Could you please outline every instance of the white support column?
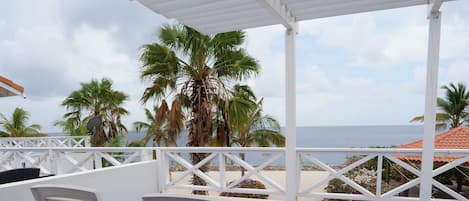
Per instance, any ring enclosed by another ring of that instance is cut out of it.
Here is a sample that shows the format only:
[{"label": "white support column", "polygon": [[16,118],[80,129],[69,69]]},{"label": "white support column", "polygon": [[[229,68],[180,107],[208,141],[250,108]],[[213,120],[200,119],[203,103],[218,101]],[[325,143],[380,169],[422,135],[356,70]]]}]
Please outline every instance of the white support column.
[{"label": "white support column", "polygon": [[296,201],[297,197],[297,173],[296,142],[296,51],[295,53],[296,45],[296,30],[292,29],[287,29],[285,33],[285,69],[286,75],[285,80],[286,84],[285,88],[286,102],[286,162],[286,201]]},{"label": "white support column", "polygon": [[424,134],[423,139],[422,162],[420,192],[420,196],[421,200],[430,200],[432,192],[432,181],[433,179],[432,174],[433,168],[434,146],[435,126],[436,110],[436,106],[438,83],[439,54],[440,48],[441,15],[438,9],[431,12],[428,17],[429,19],[429,39],[428,48],[427,67],[426,90],[424,120]]}]

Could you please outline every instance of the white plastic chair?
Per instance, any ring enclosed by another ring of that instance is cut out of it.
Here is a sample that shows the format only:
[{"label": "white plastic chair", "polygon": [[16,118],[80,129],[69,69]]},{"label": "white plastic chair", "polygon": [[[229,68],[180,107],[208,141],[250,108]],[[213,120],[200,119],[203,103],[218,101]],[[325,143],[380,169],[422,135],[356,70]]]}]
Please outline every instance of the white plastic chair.
[{"label": "white plastic chair", "polygon": [[31,187],[32,193],[36,201],[71,201],[69,200],[78,201],[101,201],[99,194],[95,190],[82,187],[62,185],[38,185]]}]

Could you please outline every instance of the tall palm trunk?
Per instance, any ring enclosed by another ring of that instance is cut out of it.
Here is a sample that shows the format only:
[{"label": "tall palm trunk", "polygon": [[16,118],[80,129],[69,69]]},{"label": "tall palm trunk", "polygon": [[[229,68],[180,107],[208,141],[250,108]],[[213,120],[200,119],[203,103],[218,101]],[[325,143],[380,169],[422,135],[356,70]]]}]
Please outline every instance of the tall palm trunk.
[{"label": "tall palm trunk", "polygon": [[[208,98],[207,90],[206,86],[202,80],[197,80],[193,88],[191,100],[192,102],[192,117],[194,117],[190,120],[189,135],[189,139],[188,146],[199,147],[207,146],[211,135],[211,104]],[[206,158],[209,155],[206,153],[192,153],[191,156],[192,164],[195,165]],[[195,185],[200,185],[205,186],[207,185],[206,181],[196,175],[193,175],[192,182]],[[203,172],[207,172],[209,167],[209,163],[207,163],[198,168]],[[193,190],[193,194],[207,195],[209,193],[206,191]]]},{"label": "tall palm trunk", "polygon": [[102,125],[100,125],[97,129],[96,133],[94,135],[94,146],[99,147],[105,146],[104,145],[106,141],[106,137],[105,135],[104,126]]}]

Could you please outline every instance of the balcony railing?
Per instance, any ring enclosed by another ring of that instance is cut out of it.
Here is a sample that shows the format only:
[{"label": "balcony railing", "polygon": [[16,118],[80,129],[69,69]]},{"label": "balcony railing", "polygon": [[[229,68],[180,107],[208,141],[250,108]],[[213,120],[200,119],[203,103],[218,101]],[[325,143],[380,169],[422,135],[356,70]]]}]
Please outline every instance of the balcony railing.
[{"label": "balcony railing", "polygon": [[90,147],[90,136],[58,136],[54,137],[8,137],[0,138],[0,148],[11,147],[15,147],[19,148],[26,147]]},{"label": "balcony railing", "polygon": [[[200,190],[219,193],[223,192],[264,194],[279,197],[285,196],[285,180],[284,171],[274,171],[275,175],[267,172],[273,169],[281,169],[285,164],[284,156],[286,151],[282,148],[231,148],[209,147],[192,147],[98,148],[57,148],[0,148],[0,170],[21,167],[39,167],[44,174],[63,174],[90,170],[150,160],[156,160],[158,164],[158,192],[166,192]],[[297,148],[298,161],[297,178],[299,188],[297,193],[298,197],[307,199],[316,198],[321,198],[355,200],[418,200],[418,194],[407,197],[402,196],[405,192],[418,186],[421,181],[420,177],[421,173],[418,160],[421,155],[421,149],[330,148]],[[469,150],[439,149],[435,151],[435,157],[442,157],[451,158],[450,162],[443,164],[433,170],[433,177],[440,175],[469,161]],[[432,183],[434,190],[447,195],[453,200],[467,200],[469,199],[433,178]],[[265,184],[267,189],[239,188],[238,184],[249,178],[257,180]],[[323,188],[333,181],[348,188],[352,192],[327,192]],[[400,173],[403,179],[399,184],[390,185],[386,175],[392,170]],[[360,176],[351,173],[364,168],[368,169],[371,173],[372,180],[360,180]],[[354,159],[344,164],[332,164],[331,159],[336,155],[348,156]],[[195,175],[206,182],[206,186],[193,185],[188,181]],[[191,154],[204,154],[204,159],[194,165],[190,160]],[[307,175],[315,171],[325,176],[313,179]],[[205,165],[209,166],[209,172],[203,172],[199,169]],[[240,172],[241,168],[245,170],[244,176]]]}]

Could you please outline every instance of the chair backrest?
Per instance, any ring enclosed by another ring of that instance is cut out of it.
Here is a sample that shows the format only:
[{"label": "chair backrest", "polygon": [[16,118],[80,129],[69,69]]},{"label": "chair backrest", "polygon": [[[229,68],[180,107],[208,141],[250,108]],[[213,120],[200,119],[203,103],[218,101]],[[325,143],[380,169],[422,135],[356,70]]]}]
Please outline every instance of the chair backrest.
[{"label": "chair backrest", "polygon": [[62,185],[38,185],[30,188],[36,201],[52,201],[50,200],[59,201],[63,200],[92,201],[101,201],[99,194],[95,190],[82,187]]},{"label": "chair backrest", "polygon": [[39,168],[21,168],[17,169],[14,169],[1,172],[0,173],[0,184],[2,184],[14,182],[27,180],[32,179],[39,178],[40,170]]}]

